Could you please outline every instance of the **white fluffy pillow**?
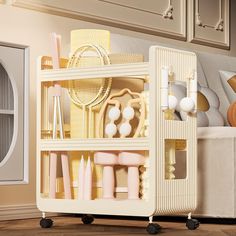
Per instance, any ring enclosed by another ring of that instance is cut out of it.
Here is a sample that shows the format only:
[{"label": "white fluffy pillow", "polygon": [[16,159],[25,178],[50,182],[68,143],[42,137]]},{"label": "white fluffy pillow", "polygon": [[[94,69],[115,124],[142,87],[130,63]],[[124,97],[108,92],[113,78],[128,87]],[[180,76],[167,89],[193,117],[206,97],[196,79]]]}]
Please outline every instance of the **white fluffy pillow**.
[{"label": "white fluffy pillow", "polygon": [[224,120],[223,115],[219,112],[220,103],[219,99],[217,95],[214,91],[209,88],[204,87],[200,87],[200,89],[199,91],[206,97],[208,101],[210,106],[209,110],[205,112],[209,122],[208,126],[224,126]]}]

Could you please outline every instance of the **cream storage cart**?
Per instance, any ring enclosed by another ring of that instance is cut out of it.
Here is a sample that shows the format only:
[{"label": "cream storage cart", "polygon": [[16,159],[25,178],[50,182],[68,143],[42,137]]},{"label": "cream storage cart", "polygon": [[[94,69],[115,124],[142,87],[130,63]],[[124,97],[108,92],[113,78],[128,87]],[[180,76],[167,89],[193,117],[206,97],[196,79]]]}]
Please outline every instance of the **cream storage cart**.
[{"label": "cream storage cart", "polygon": [[[188,229],[196,229],[199,224],[196,219],[191,219],[191,212],[196,208],[197,170],[196,107],[197,82],[196,75],[196,57],[195,53],[156,46],[151,46],[149,54],[149,62],[139,63],[116,64],[92,67],[51,69],[51,62],[49,57],[40,57],[38,61],[37,108],[37,206],[43,214],[40,224],[43,228],[52,226],[52,220],[45,216],[46,212],[71,213],[81,213],[85,215],[81,220],[86,224],[92,223],[93,219],[92,214],[139,216],[145,216],[149,217],[147,232],[151,234],[159,233],[160,225],[151,222],[154,215],[175,215],[179,213],[189,214],[186,225]],[[103,84],[102,89],[97,91],[103,91],[103,95],[97,95],[90,90],[96,81]],[[178,84],[185,85],[186,89],[186,96],[178,102]],[[96,106],[87,106],[83,98],[87,93],[92,96]],[[128,83],[141,84],[141,89],[132,90]],[[65,58],[60,60],[62,67],[69,64]],[[179,118],[178,113],[186,115],[184,121]],[[78,136],[74,135],[76,128],[80,125]],[[113,90],[109,86],[114,83]],[[81,91],[85,94],[79,97]],[[104,101],[97,101],[103,97]],[[119,79],[122,83],[116,83]],[[91,84],[86,87],[86,83]]]}]

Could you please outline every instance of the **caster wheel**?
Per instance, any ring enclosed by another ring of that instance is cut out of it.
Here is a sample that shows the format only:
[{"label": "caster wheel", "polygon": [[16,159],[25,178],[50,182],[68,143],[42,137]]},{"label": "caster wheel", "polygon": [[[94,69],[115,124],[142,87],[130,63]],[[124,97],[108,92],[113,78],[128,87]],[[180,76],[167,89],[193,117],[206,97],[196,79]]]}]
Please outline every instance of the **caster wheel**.
[{"label": "caster wheel", "polygon": [[198,220],[196,219],[188,219],[186,223],[186,227],[190,230],[194,230],[198,228],[200,224]]},{"label": "caster wheel", "polygon": [[91,215],[84,215],[84,217],[83,215],[81,219],[84,224],[90,224],[94,221],[94,217]]},{"label": "caster wheel", "polygon": [[40,220],[40,224],[41,228],[51,228],[53,224],[53,221],[51,219],[47,218],[43,218]]},{"label": "caster wheel", "polygon": [[146,229],[146,231],[150,234],[158,234],[160,232],[161,228],[161,226],[155,223],[149,223]]}]

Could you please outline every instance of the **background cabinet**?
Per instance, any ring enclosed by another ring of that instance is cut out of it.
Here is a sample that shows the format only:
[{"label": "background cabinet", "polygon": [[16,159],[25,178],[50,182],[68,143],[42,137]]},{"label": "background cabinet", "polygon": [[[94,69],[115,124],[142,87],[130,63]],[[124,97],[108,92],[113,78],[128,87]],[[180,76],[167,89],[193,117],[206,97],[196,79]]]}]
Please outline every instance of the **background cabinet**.
[{"label": "background cabinet", "polygon": [[28,87],[26,65],[26,48],[19,48],[0,45],[0,184],[18,183],[27,182],[28,164],[28,105]]},{"label": "background cabinet", "polygon": [[158,35],[182,40],[186,40],[186,0],[150,0],[146,1],[140,0],[85,0],[72,0],[68,1],[58,0],[16,0],[13,5],[53,13],[78,19],[91,21],[96,23],[100,23],[114,26]]},{"label": "background cabinet", "polygon": [[22,7],[73,18],[112,26],[156,35],[190,42],[225,49],[229,49],[230,45],[229,38],[230,34],[229,30],[230,14],[230,0],[151,0],[147,1],[139,0],[74,0],[67,1],[59,0],[16,0],[12,2],[14,6]]}]

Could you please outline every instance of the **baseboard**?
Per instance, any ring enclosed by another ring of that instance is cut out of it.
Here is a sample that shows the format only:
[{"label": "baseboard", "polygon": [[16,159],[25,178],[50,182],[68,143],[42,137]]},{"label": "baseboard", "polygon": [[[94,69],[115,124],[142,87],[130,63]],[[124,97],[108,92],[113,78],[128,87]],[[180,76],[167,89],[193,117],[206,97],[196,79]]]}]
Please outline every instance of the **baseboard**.
[{"label": "baseboard", "polygon": [[[36,205],[32,204],[24,204],[22,205],[16,205],[0,206],[0,221],[7,220],[21,219],[34,218],[38,218],[42,216],[42,214],[38,209]],[[45,215],[48,216],[56,216],[59,214],[53,213],[49,213]]]}]

